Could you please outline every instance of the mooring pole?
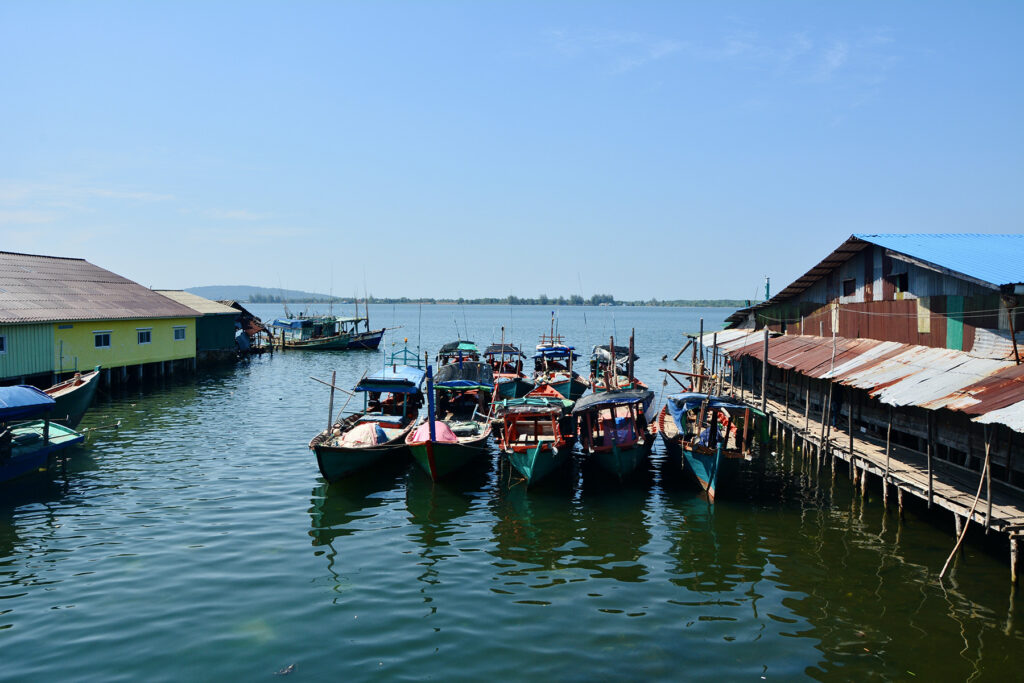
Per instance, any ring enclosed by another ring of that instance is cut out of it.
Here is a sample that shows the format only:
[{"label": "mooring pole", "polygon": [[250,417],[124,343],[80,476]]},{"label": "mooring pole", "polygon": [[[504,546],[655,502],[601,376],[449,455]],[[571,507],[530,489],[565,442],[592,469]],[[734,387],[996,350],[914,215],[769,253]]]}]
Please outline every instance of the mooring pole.
[{"label": "mooring pole", "polygon": [[769,336],[769,329],[766,322],[764,330],[763,362],[762,369],[761,392],[761,411],[766,414],[767,408],[767,390],[766,386],[767,378],[768,358]]},{"label": "mooring pole", "polygon": [[333,425],[333,409],[335,393],[336,379],[336,370],[332,371],[332,375],[329,404],[329,411],[327,429],[329,433]]}]

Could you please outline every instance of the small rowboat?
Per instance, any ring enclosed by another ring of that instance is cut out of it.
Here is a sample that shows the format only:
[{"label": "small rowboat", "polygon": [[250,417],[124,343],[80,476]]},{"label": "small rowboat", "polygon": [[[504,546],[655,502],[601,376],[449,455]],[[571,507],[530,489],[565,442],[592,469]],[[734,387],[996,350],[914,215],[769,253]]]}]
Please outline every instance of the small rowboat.
[{"label": "small rowboat", "polygon": [[92,371],[83,374],[76,372],[73,377],[43,390],[45,394],[54,399],[55,403],[51,413],[54,422],[58,422],[73,429],[78,425],[84,414],[92,404],[99,382],[100,366],[96,366]]}]

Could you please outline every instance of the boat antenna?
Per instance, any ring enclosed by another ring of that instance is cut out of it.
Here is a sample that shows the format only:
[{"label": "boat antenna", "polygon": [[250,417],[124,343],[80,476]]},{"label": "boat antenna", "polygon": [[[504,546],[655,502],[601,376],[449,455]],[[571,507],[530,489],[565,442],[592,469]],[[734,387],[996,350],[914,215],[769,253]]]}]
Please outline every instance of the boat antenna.
[{"label": "boat antenna", "polygon": [[329,315],[333,316],[333,261],[330,268],[330,278],[329,301]]},{"label": "boat antenna", "polygon": [[586,314],[585,301],[583,297],[583,291],[581,275],[578,270],[578,283],[580,294],[581,301],[584,306],[583,311],[583,315],[585,330],[585,337],[589,337],[588,331],[587,320]]},{"label": "boat antenna", "polygon": [[469,336],[468,331],[468,322],[466,318],[465,306],[464,302],[462,305],[462,310],[464,318],[464,331],[467,337],[467,341]]},{"label": "boat antenna", "polygon": [[422,324],[422,308],[423,304],[422,301],[419,304],[418,326],[417,347],[417,357],[421,350]]},{"label": "boat antenna", "polygon": [[461,339],[458,326],[457,323],[457,317],[453,312],[453,323],[456,329],[456,338],[457,340]]}]

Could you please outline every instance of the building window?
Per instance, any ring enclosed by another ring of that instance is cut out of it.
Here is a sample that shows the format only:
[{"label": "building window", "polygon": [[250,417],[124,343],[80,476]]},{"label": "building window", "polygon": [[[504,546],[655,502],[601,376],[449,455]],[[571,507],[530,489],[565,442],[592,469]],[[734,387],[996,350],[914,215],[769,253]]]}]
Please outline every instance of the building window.
[{"label": "building window", "polygon": [[845,297],[850,297],[855,295],[856,289],[856,279],[851,278],[849,279],[844,279],[842,282],[842,295]]},{"label": "building window", "polygon": [[94,344],[95,348],[110,348],[111,344],[111,335],[110,331],[105,331],[101,332],[94,332]]},{"label": "building window", "polygon": [[138,344],[147,344],[151,343],[152,328],[146,328],[144,329],[137,329]]},{"label": "building window", "polygon": [[176,341],[185,340],[186,336],[186,328],[183,326],[179,327],[174,327],[174,340]]},{"label": "building window", "polygon": [[901,273],[897,274],[892,274],[886,277],[893,286],[895,294],[904,293],[908,291],[908,273]]},{"label": "building window", "polygon": [[0,355],[6,354],[6,335],[0,335]]}]

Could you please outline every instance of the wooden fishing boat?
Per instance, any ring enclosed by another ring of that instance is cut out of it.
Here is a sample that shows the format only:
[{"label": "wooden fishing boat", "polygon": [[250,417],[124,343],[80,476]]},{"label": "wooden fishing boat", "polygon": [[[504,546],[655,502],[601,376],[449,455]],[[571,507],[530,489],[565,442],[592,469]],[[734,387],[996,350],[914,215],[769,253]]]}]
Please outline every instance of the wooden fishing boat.
[{"label": "wooden fishing boat", "polygon": [[476,362],[480,361],[480,356],[479,349],[473,341],[465,340],[457,340],[443,345],[438,352],[435,359],[439,369],[444,366],[452,363],[463,362]]},{"label": "wooden fishing boat", "polygon": [[58,422],[72,428],[76,428],[83,416],[92,403],[99,384],[100,366],[96,366],[92,371],[83,374],[76,372],[73,377],[43,390],[49,396],[55,400],[55,405],[51,413],[54,422]]},{"label": "wooden fishing boat", "polygon": [[752,441],[758,426],[763,430],[768,425],[761,411],[739,400],[726,396],[694,392],[687,392],[669,396],[656,421],[658,431],[670,456],[681,455],[685,462],[684,469],[695,479],[710,501],[714,501],[721,483],[734,473],[739,463],[751,460],[754,453]]},{"label": "wooden fishing boat", "polygon": [[435,382],[431,365],[427,367],[427,394],[428,414],[405,439],[416,462],[435,481],[447,476],[477,458],[486,457],[487,440],[493,430],[487,417],[493,385],[493,373],[487,364],[476,361],[452,362],[439,368]]},{"label": "wooden fishing boat", "polygon": [[534,388],[533,382],[529,380],[523,372],[523,364],[522,360],[525,356],[515,345],[503,343],[489,345],[484,353],[485,361],[491,366],[495,379],[495,383],[493,395],[494,400],[521,398]]},{"label": "wooden fishing boat", "polygon": [[492,414],[500,420],[501,428],[499,439],[500,448],[514,468],[524,477],[528,485],[541,479],[548,474],[569,462],[576,437],[576,421],[571,411],[574,402],[565,398],[549,387],[541,387],[520,398],[507,399],[494,402]]},{"label": "wooden fishing boat", "polygon": [[585,456],[593,460],[606,471],[621,479],[637,469],[649,456],[655,437],[653,429],[645,417],[643,406],[653,400],[653,391],[632,389],[619,391],[605,391],[586,396],[577,401],[573,411],[579,422],[579,437]]},{"label": "wooden fishing boat", "polygon": [[35,387],[27,386],[0,387],[0,484],[47,469],[50,455],[55,452],[84,441],[84,436],[73,429],[51,421],[49,417],[56,403],[54,399]]},{"label": "wooden fishing boat", "polygon": [[274,319],[272,327],[280,329],[280,333],[275,342],[275,346],[288,350],[370,350],[377,349],[387,328],[370,329],[368,307],[366,316],[345,317],[330,315],[297,316]]},{"label": "wooden fishing boat", "polygon": [[590,387],[589,382],[573,370],[573,361],[579,358],[573,347],[564,344],[561,336],[556,335],[552,337],[543,336],[534,353],[535,368],[533,379],[535,386],[547,385],[552,387],[567,399],[577,401]]},{"label": "wooden fishing boat", "polygon": [[406,438],[411,432],[423,400],[421,388],[426,373],[422,368],[394,363],[381,371],[365,377],[355,385],[354,391],[363,397],[363,410],[333,422],[330,428],[319,433],[309,442],[309,448],[315,452],[320,472],[329,483],[370,468],[384,460],[406,457]]},{"label": "wooden fishing boat", "polygon": [[[649,387],[635,375],[635,361],[639,359],[635,352],[634,336],[631,332],[628,346],[616,346],[612,336],[609,344],[593,346],[590,362],[590,380],[593,392],[631,390],[647,391]],[[653,406],[655,394],[651,393],[643,406],[644,414],[649,421],[654,419],[656,412]]]}]

